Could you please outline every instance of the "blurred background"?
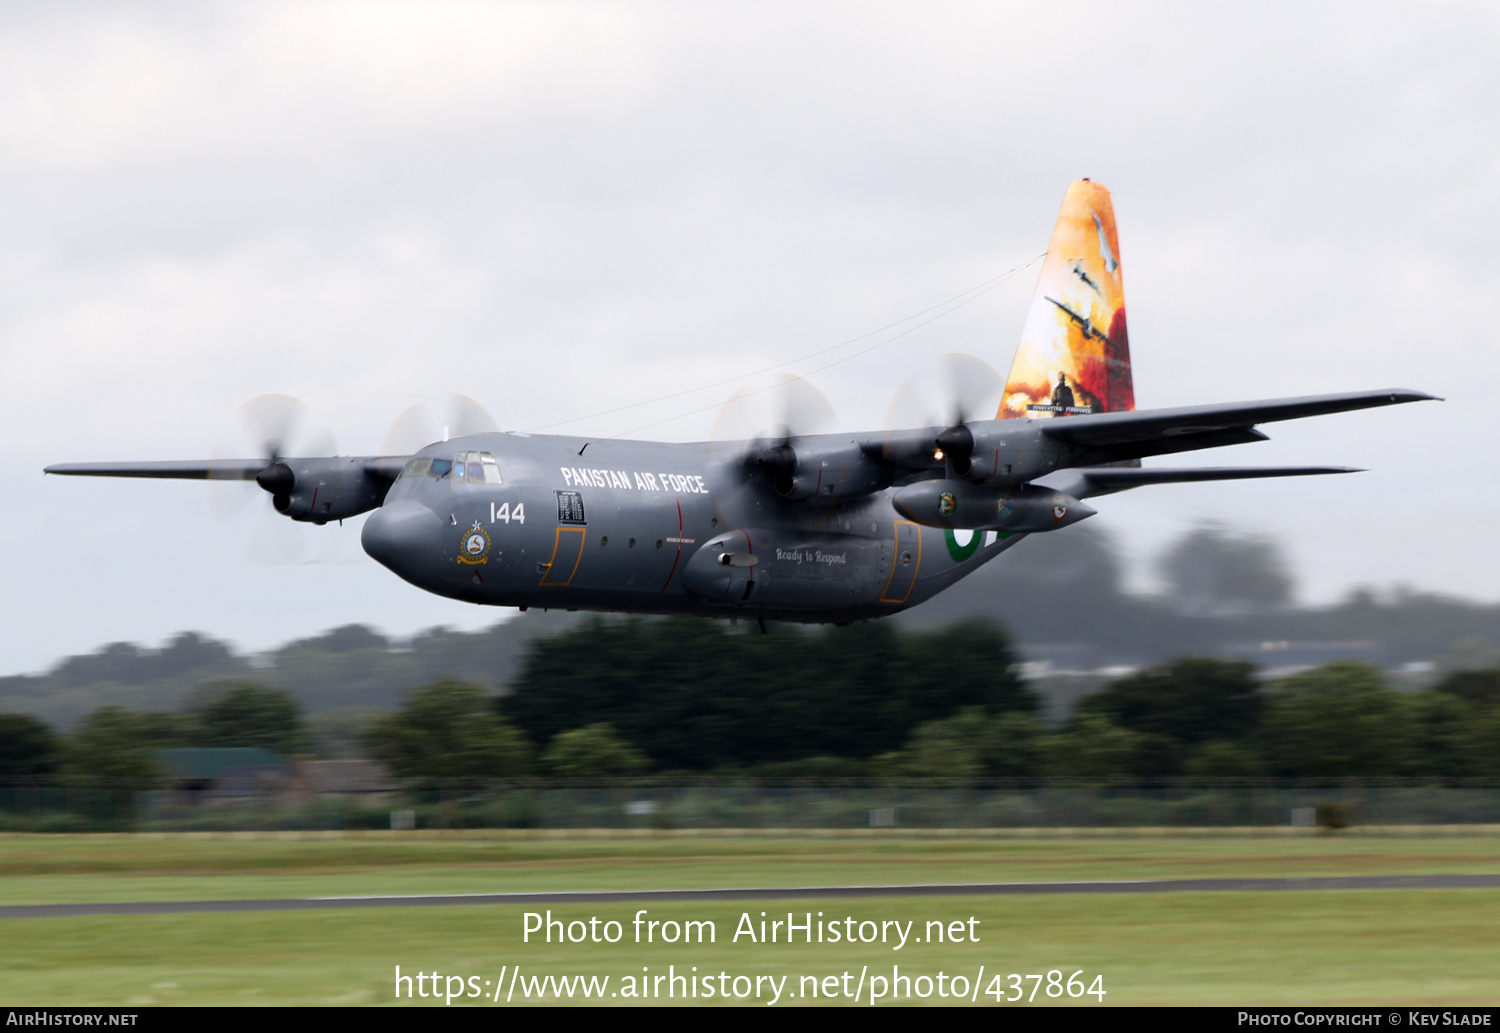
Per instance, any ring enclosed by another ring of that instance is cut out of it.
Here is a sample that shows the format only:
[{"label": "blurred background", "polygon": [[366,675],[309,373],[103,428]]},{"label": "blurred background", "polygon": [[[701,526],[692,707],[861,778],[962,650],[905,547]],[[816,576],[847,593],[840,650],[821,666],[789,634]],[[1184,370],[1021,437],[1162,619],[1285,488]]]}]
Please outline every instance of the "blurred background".
[{"label": "blurred background", "polygon": [[1204,525],[1172,544],[1158,559],[1168,591],[1158,597],[1125,592],[1109,539],[1084,527],[1032,538],[933,602],[891,619],[826,630],[773,625],[767,634],[721,622],[532,612],[472,633],[438,627],[402,640],[353,624],[253,655],[198,633],[182,633],[157,650],[123,642],[64,660],[44,674],[0,679],[0,823],[16,829],[486,827],[965,827],[1083,825],[1491,824],[1500,821],[1500,608],[1433,595],[1356,591],[1332,607],[1294,607],[1290,569],[1273,542]]}]

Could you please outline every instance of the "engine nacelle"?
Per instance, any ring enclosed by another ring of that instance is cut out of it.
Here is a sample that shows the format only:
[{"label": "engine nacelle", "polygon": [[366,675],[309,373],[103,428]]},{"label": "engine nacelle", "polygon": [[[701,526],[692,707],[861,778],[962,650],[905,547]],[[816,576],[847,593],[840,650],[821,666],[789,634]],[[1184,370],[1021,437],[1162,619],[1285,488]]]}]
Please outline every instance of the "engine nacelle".
[{"label": "engine nacelle", "polygon": [[903,487],[894,494],[892,501],[898,512],[920,524],[951,529],[993,530],[1017,533],[1050,531],[1073,524],[1094,514],[1095,510],[1072,496],[1031,485],[1025,485],[1011,491],[953,479],[922,481]]},{"label": "engine nacelle", "polygon": [[326,459],[286,459],[270,466],[256,478],[261,487],[272,494],[273,504],[277,511],[294,520],[319,524],[349,518],[380,507],[391,484],[389,480],[371,475],[366,469],[366,459],[358,457],[337,457]]},{"label": "engine nacelle", "polygon": [[974,440],[967,470],[954,470],[954,474],[992,485],[1023,484],[1057,469],[1061,450],[1044,436],[1038,421],[1026,419],[993,421],[973,424],[969,427]]},{"label": "engine nacelle", "polygon": [[865,453],[857,443],[850,442],[846,447],[834,450],[808,451],[786,444],[772,446],[761,453],[758,459],[759,465],[771,478],[775,491],[784,497],[799,501],[816,498],[835,499],[864,495],[877,490],[889,483],[885,465]]}]

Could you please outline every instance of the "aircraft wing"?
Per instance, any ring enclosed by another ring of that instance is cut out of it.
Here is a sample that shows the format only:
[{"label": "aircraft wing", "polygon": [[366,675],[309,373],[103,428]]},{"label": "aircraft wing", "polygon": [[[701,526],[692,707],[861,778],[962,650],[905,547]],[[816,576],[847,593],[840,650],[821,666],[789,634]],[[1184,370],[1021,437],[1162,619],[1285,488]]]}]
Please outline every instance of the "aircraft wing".
[{"label": "aircraft wing", "polygon": [[1432,395],[1403,388],[1226,404],[1081,415],[1045,421],[1041,430],[1048,438],[1083,448],[1096,447],[1121,459],[1264,439],[1254,428],[1256,424],[1432,399]]},{"label": "aircraft wing", "polygon": [[1064,470],[1042,480],[1045,485],[1081,499],[1126,490],[1144,485],[1352,473],[1363,472],[1360,468],[1326,466],[1322,467],[1243,467],[1151,468],[1128,467],[1076,468]]},{"label": "aircraft wing", "polygon": [[[266,459],[222,459],[182,461],[87,463],[57,464],[44,468],[44,473],[71,476],[89,476],[208,480],[237,480],[252,481],[276,460]],[[401,473],[410,456],[380,456],[351,460],[362,464],[364,471],[371,476],[392,481]],[[280,461],[297,465],[299,458],[289,457]]]},{"label": "aircraft wing", "polygon": [[94,476],[181,479],[252,480],[271,463],[265,459],[229,459],[223,460],[189,461],[87,463],[56,464],[45,468],[43,473],[72,476]]}]

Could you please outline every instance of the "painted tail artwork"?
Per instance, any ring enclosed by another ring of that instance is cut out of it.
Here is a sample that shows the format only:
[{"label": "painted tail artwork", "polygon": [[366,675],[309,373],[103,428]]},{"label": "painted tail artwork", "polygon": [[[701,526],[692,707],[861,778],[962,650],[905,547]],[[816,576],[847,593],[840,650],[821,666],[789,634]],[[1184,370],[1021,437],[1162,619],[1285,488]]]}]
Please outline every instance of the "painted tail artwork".
[{"label": "painted tail artwork", "polygon": [[1056,418],[1083,414],[1134,410],[1134,401],[1119,250],[1114,213],[1108,189],[1085,178],[1069,185],[1048,249],[996,418]]}]

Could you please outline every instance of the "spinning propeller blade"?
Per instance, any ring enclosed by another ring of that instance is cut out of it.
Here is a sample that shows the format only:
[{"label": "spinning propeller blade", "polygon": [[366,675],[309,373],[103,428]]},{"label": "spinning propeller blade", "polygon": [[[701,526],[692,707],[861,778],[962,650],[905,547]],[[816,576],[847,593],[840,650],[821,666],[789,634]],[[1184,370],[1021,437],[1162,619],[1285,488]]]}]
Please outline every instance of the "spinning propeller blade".
[{"label": "spinning propeller blade", "polygon": [[423,400],[413,405],[399,416],[387,434],[382,447],[382,455],[393,456],[409,455],[432,443],[472,434],[498,431],[499,427],[487,411],[477,402],[466,396],[455,394],[440,398]]},{"label": "spinning propeller blade", "polygon": [[[1004,382],[999,373],[982,360],[968,354],[950,353],[941,356],[934,370],[906,379],[897,390],[887,410],[885,424],[887,449],[899,441],[895,432],[919,428],[935,429],[931,445],[934,461],[951,460],[956,474],[966,475],[975,440],[966,423],[978,414],[993,410],[1003,392]],[[899,440],[903,447],[909,440],[909,435],[900,435]]]},{"label": "spinning propeller blade", "polygon": [[831,429],[836,420],[832,406],[818,389],[802,378],[781,374],[766,383],[742,389],[725,403],[716,420],[711,439],[712,452],[763,471],[784,495],[797,465],[796,442],[801,437]]},{"label": "spinning propeller blade", "polygon": [[311,561],[320,562],[332,559],[333,536],[288,521],[278,511],[278,503],[292,490],[293,471],[281,461],[288,457],[333,456],[338,449],[331,431],[316,420],[305,402],[286,395],[273,394],[254,397],[237,409],[231,430],[213,447],[214,458],[255,455],[265,462],[252,481],[260,490],[252,491],[244,476],[209,474],[208,483],[211,509],[217,521],[245,539],[244,556],[254,562],[272,565]]}]

